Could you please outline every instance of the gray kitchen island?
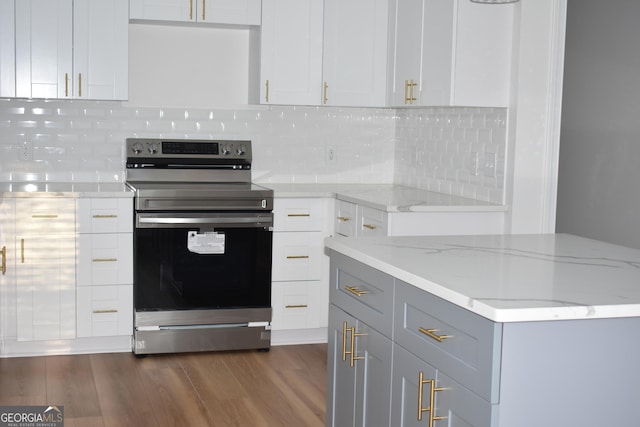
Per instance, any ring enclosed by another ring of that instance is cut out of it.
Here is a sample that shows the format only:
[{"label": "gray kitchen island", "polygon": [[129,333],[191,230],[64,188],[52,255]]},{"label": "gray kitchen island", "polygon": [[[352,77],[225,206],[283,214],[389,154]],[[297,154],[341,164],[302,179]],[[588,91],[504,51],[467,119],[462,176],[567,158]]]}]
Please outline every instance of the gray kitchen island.
[{"label": "gray kitchen island", "polygon": [[331,258],[327,408],[327,425],[494,427],[640,426],[640,296],[640,251],[569,235],[528,235],[352,238],[332,237],[324,241]]}]

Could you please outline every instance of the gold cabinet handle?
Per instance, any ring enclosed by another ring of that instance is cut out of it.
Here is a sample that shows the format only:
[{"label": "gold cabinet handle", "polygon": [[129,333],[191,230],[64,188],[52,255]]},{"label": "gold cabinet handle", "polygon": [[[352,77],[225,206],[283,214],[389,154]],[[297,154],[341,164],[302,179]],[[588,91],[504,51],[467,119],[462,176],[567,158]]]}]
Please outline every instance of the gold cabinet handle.
[{"label": "gold cabinet handle", "polygon": [[78,75],[78,96],[81,97],[82,97],[82,75],[80,72]]},{"label": "gold cabinet handle", "polygon": [[338,216],[337,219],[338,221],[343,222],[347,222],[351,220],[351,218],[350,217],[342,216]]},{"label": "gold cabinet handle", "polygon": [[25,240],[23,239],[21,239],[21,263],[25,264]]},{"label": "gold cabinet handle", "polygon": [[306,308],[309,306],[305,304],[299,304],[297,305],[286,305],[285,308],[289,309]]},{"label": "gold cabinet handle", "polygon": [[363,227],[371,230],[376,230],[377,228],[377,226],[372,224],[363,224]]},{"label": "gold cabinet handle", "polygon": [[324,81],[323,90],[323,104],[325,104],[326,105],[328,101],[327,92],[328,88],[328,84],[325,82]]},{"label": "gold cabinet handle", "polygon": [[[435,416],[435,393],[445,389],[440,387],[435,387],[435,379],[424,379],[424,374],[422,371],[419,373],[418,396],[418,411],[417,420],[422,421],[423,412],[429,412],[429,420],[428,427],[433,427],[435,421],[440,420],[448,418],[444,416]],[[429,408],[423,408],[423,386],[429,383],[430,389],[429,404]]]},{"label": "gold cabinet handle", "polygon": [[267,79],[265,83],[265,102],[269,103],[269,80]]},{"label": "gold cabinet handle", "polygon": [[193,18],[193,0],[190,0],[189,3],[189,19],[192,20]]},{"label": "gold cabinet handle", "polygon": [[33,214],[32,217],[34,219],[53,219],[58,218],[58,215],[56,214]]},{"label": "gold cabinet handle", "polygon": [[286,256],[286,259],[307,259],[311,258],[307,255],[289,255],[291,256]]},{"label": "gold cabinet handle", "polygon": [[444,340],[452,337],[452,335],[436,335],[438,334],[434,333],[438,331],[438,329],[429,329],[421,327],[420,328],[419,326],[418,331],[427,336],[439,342],[443,342]]},{"label": "gold cabinet handle", "polygon": [[290,213],[292,214],[287,214],[288,217],[310,217],[311,215],[307,213],[305,215],[304,213],[296,214]]},{"label": "gold cabinet handle", "polygon": [[94,258],[93,257],[92,262],[116,262],[119,260],[116,258]]},{"label": "gold cabinet handle", "polygon": [[404,97],[404,101],[405,105],[408,104],[409,104],[409,93],[408,95],[409,89],[409,81],[407,80],[405,80]]},{"label": "gold cabinet handle", "polygon": [[1,267],[2,275],[5,275],[7,269],[6,264],[6,246],[3,246],[1,252],[1,258],[2,262]]},{"label": "gold cabinet handle", "polygon": [[409,103],[412,104],[416,101],[416,99],[414,95],[414,88],[416,87],[417,83],[415,83],[412,79],[410,82],[410,94]]},{"label": "gold cabinet handle", "polygon": [[[342,360],[346,361],[347,354],[350,356],[349,361],[350,367],[354,367],[355,361],[364,359],[364,356],[355,356],[355,341],[356,337],[365,336],[368,334],[364,333],[357,333],[355,330],[355,326],[348,328],[346,320],[343,323],[343,343]],[[351,334],[350,343],[350,350],[347,350],[347,334]]]},{"label": "gold cabinet handle", "polygon": [[347,285],[343,288],[347,291],[353,294],[358,297],[360,297],[368,293],[367,291],[362,290],[355,286],[349,286]]},{"label": "gold cabinet handle", "polygon": [[206,0],[202,0],[202,19],[204,22],[206,14],[206,12],[205,14],[206,6]]},{"label": "gold cabinet handle", "polygon": [[93,310],[93,313],[96,314],[103,314],[112,313],[116,313],[119,311],[116,309],[105,309],[103,310]]},{"label": "gold cabinet handle", "polygon": [[102,219],[113,218],[117,218],[118,216],[119,215],[111,214],[110,215],[104,214],[96,214],[92,216],[95,219]]},{"label": "gold cabinet handle", "polygon": [[68,73],[65,73],[65,97],[68,97],[68,86],[69,80]]}]

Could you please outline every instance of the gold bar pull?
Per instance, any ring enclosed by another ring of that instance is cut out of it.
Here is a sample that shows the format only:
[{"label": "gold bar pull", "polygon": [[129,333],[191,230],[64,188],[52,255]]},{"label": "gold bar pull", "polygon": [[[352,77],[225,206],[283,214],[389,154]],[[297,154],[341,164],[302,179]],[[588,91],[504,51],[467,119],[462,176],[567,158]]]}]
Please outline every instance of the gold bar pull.
[{"label": "gold bar pull", "polygon": [[116,218],[119,216],[114,214],[108,215],[97,214],[92,216],[94,217],[92,218],[99,219]]},{"label": "gold bar pull", "polygon": [[[446,388],[439,387],[435,387],[435,379],[424,379],[424,374],[421,370],[419,374],[418,393],[418,411],[417,420],[422,421],[423,412],[429,412],[429,420],[428,427],[433,427],[435,421],[446,419],[446,416],[435,416],[435,393],[443,390]],[[423,408],[423,386],[429,384],[430,389],[429,404],[429,408]]]},{"label": "gold bar pull", "polygon": [[287,259],[307,259],[311,258],[307,255],[293,255],[289,256],[286,256]]},{"label": "gold bar pull", "polygon": [[404,101],[405,105],[409,103],[409,97],[408,93],[409,89],[409,84],[408,80],[405,80],[405,86]]},{"label": "gold bar pull", "polygon": [[438,329],[427,329],[419,326],[418,331],[427,336],[439,342],[443,342],[446,339],[453,337],[452,335],[436,335],[438,334],[434,333],[438,331]]},{"label": "gold bar pull", "polygon": [[69,80],[68,73],[65,73],[65,97],[68,97],[68,86]]},{"label": "gold bar pull", "polygon": [[363,227],[368,229],[373,230],[377,229],[377,226],[372,224],[363,224]]},{"label": "gold bar pull", "polygon": [[119,260],[116,258],[94,258],[93,257],[92,262],[116,262]]},{"label": "gold bar pull", "polygon": [[346,351],[347,333],[349,330],[350,332],[350,328],[347,328],[347,323],[345,320],[343,323],[343,341],[342,360],[346,362],[346,355],[349,353]]},{"label": "gold bar pull", "polygon": [[365,336],[368,334],[364,333],[356,333],[355,330],[355,326],[351,328],[351,341],[350,362],[350,367],[354,367],[356,359],[357,360],[362,360],[365,358],[362,356],[355,356],[355,341],[356,337]]},{"label": "gold bar pull", "polygon": [[58,215],[56,214],[33,214],[32,217],[34,219],[53,219],[58,218]]},{"label": "gold bar pull", "polygon": [[82,97],[82,75],[80,72],[78,75],[78,96],[81,97]]},{"label": "gold bar pull", "polygon": [[192,20],[193,18],[193,0],[190,0],[189,3],[189,19]]},{"label": "gold bar pull", "polygon": [[21,263],[25,264],[25,240],[23,239],[21,239]]},{"label": "gold bar pull", "polygon": [[307,213],[308,214],[287,214],[288,217],[310,217],[311,215]]},{"label": "gold bar pull", "polygon": [[328,101],[327,92],[328,88],[328,84],[325,82],[324,81],[323,92],[323,104],[325,104],[326,105]]},{"label": "gold bar pull", "polygon": [[410,82],[410,94],[409,103],[412,104],[416,99],[414,96],[414,87],[418,86],[417,85],[412,79]]},{"label": "gold bar pull", "polygon": [[286,305],[285,308],[306,308],[309,306],[305,304],[300,304],[298,305]]},{"label": "gold bar pull", "polygon": [[338,221],[343,222],[347,222],[351,220],[351,218],[349,217],[343,216],[339,216],[337,217]]},{"label": "gold bar pull", "polygon": [[205,21],[205,16],[206,16],[205,12],[206,8],[206,0],[202,0],[202,20]]},{"label": "gold bar pull", "polygon": [[6,246],[3,246],[1,252],[1,256],[2,262],[1,267],[2,275],[5,275],[7,269],[6,264]]},{"label": "gold bar pull", "polygon": [[105,309],[103,310],[93,310],[93,313],[96,314],[103,314],[112,313],[116,313],[119,311],[116,309]]},{"label": "gold bar pull", "polygon": [[353,294],[358,297],[360,297],[368,293],[367,291],[362,290],[355,286],[344,286],[344,289],[349,292]]},{"label": "gold bar pull", "polygon": [[267,79],[265,83],[265,102],[269,103],[269,80]]}]

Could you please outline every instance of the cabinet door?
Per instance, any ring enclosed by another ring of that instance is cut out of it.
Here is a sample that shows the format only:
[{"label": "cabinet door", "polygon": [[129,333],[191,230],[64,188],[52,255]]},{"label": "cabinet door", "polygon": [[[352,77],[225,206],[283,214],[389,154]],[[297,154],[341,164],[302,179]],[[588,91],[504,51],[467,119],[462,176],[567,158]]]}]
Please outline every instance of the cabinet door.
[{"label": "cabinet door", "polygon": [[16,316],[15,255],[15,204],[13,199],[0,199],[0,268],[0,340],[8,338],[15,339],[16,331]]},{"label": "cabinet door", "polygon": [[454,19],[456,7],[456,2],[449,0],[424,0],[422,39],[422,50],[420,54],[421,62],[419,88],[417,98],[414,102],[422,106],[431,106],[450,105],[453,74],[453,66],[454,34],[455,26]]},{"label": "cabinet door", "polygon": [[222,24],[259,25],[261,20],[261,0],[197,0],[198,7],[198,15],[197,20],[200,22],[208,22]]},{"label": "cabinet door", "polygon": [[424,0],[394,0],[395,14],[395,27],[392,36],[394,42],[392,47],[394,52],[393,59],[393,80],[392,84],[393,92],[391,96],[391,106],[403,106],[412,104],[411,90],[417,92],[417,86],[420,80],[421,48],[423,21],[423,12]]},{"label": "cabinet door", "polygon": [[15,97],[16,84],[15,67],[15,21],[14,23],[15,9],[14,0],[0,0],[0,97]]},{"label": "cabinet door", "polygon": [[323,70],[324,87],[322,103],[326,105],[339,106],[382,106],[386,104],[388,18],[388,0],[325,0],[324,21]]},{"label": "cabinet door", "polygon": [[69,98],[73,96],[72,43],[72,0],[23,0],[15,2],[16,80],[16,96],[28,98]]},{"label": "cabinet door", "polygon": [[195,20],[196,12],[195,0],[130,0],[130,19],[136,19],[159,20],[172,21],[188,21]]},{"label": "cabinet door", "polygon": [[261,53],[261,90],[260,103],[265,104],[313,105],[319,105],[322,82],[322,48],[323,0],[262,0]]},{"label": "cabinet door", "polygon": [[356,236],[357,224],[358,217],[357,206],[356,204],[340,200],[335,203],[335,233],[348,237],[352,237]]},{"label": "cabinet door", "polygon": [[61,339],[75,339],[75,282],[75,270],[76,260],[74,235],[54,234],[48,235],[17,235],[16,245],[20,253],[17,260],[16,275],[17,301],[17,340],[22,341]]},{"label": "cabinet door", "polygon": [[109,99],[126,100],[128,96],[128,0],[74,0],[73,85],[73,94],[74,98],[93,99]]}]

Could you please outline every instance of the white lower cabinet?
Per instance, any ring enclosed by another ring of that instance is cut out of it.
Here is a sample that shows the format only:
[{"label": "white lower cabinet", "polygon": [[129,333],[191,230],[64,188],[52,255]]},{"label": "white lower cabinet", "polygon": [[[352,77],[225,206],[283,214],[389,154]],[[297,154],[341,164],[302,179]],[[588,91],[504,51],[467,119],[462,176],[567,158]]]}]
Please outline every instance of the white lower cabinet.
[{"label": "white lower cabinet", "polygon": [[83,286],[77,288],[77,338],[90,337],[125,335],[131,335],[132,331],[133,302],[131,285],[117,285],[113,286]]},{"label": "white lower cabinet", "polygon": [[330,234],[333,199],[317,198],[276,198],[274,200],[274,222],[272,268],[272,307],[273,311],[272,326],[272,343],[288,343],[321,342],[326,340],[328,293],[328,258],[324,253],[324,238]]}]

